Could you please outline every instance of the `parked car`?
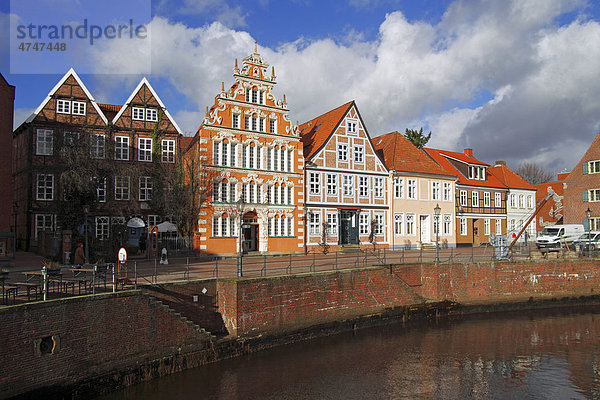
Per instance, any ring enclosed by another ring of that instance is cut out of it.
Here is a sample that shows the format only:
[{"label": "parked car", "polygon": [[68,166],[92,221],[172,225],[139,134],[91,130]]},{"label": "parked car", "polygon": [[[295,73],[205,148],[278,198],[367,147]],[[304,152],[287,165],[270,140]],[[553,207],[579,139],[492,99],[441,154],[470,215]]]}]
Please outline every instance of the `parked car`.
[{"label": "parked car", "polygon": [[578,251],[589,251],[590,249],[593,251],[600,248],[600,231],[593,231],[582,234],[579,238],[574,241],[575,246]]},{"label": "parked car", "polygon": [[583,225],[571,224],[564,225],[554,225],[545,227],[541,233],[539,233],[536,239],[536,245],[538,249],[542,250],[559,249],[567,246],[570,248],[574,241],[580,237],[584,233],[584,229]]}]

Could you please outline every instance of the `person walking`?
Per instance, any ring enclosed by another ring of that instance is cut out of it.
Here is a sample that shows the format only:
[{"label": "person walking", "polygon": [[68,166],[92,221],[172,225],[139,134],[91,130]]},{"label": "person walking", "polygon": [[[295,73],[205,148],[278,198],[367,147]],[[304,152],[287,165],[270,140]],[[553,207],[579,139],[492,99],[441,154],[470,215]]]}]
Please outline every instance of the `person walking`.
[{"label": "person walking", "polygon": [[85,263],[85,255],[84,251],[83,244],[80,242],[75,252],[74,259],[74,263],[77,265],[81,265]]}]

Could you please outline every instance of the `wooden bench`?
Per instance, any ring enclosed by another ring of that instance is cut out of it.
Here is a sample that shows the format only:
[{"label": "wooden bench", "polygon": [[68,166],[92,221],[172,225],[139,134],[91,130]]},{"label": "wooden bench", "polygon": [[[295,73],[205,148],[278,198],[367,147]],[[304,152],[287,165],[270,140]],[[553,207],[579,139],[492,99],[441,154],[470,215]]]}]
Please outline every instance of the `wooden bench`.
[{"label": "wooden bench", "polygon": [[18,293],[18,288],[17,286],[9,285],[4,285],[2,288],[3,294],[2,292],[2,297],[5,304],[9,304],[9,300],[12,294],[13,302],[14,305],[16,301],[16,297]]},{"label": "wooden bench", "polygon": [[18,287],[22,287],[26,288],[27,292],[27,297],[28,301],[30,301],[31,293],[32,289],[34,291],[36,301],[38,298],[38,292],[41,297],[41,289],[39,285],[39,284],[31,282],[15,282],[14,285]]}]

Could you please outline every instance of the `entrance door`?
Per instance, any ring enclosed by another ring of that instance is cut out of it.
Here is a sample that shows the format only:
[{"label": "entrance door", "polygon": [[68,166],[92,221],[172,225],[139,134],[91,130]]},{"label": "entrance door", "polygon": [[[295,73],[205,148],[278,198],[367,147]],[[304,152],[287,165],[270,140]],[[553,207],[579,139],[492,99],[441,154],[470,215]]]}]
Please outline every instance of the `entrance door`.
[{"label": "entrance door", "polygon": [[254,224],[244,224],[242,228],[244,251],[256,251],[258,248],[258,225]]},{"label": "entrance door", "polygon": [[340,233],[339,242],[341,245],[348,244],[358,244],[359,242],[357,218],[357,212],[354,210],[343,210],[340,214]]},{"label": "entrance door", "polygon": [[429,226],[430,228],[430,216],[428,215],[420,215],[419,225],[420,239],[421,243],[429,243],[431,242],[430,231]]},{"label": "entrance door", "polygon": [[472,242],[474,246],[478,246],[480,243],[480,239],[478,229],[479,222],[478,224],[479,219],[472,219],[473,223],[472,230],[473,238]]}]

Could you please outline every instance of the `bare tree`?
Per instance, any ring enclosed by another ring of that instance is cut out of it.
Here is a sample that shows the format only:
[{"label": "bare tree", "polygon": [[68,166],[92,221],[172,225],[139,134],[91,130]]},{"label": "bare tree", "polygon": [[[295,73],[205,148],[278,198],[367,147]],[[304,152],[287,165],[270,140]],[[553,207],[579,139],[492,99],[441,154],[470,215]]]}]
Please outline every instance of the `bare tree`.
[{"label": "bare tree", "polygon": [[550,182],[553,178],[553,174],[552,174],[537,164],[528,162],[524,162],[519,166],[515,172],[519,175],[525,180],[532,185],[545,183]]}]

